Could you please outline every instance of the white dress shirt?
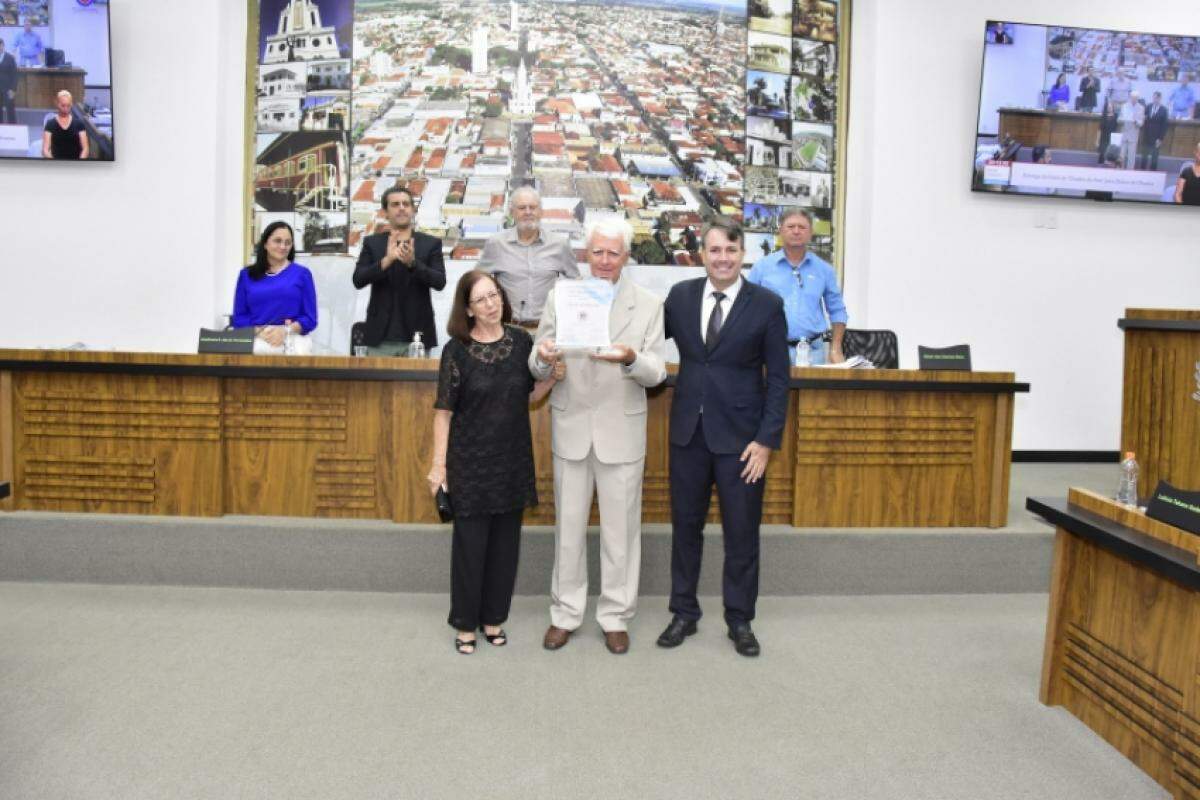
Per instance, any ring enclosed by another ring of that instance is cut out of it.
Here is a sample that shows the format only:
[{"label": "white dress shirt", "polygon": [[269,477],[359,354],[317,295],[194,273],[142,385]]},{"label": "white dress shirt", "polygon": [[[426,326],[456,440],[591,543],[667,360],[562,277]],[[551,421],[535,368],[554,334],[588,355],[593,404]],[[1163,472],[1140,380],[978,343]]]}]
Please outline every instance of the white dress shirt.
[{"label": "white dress shirt", "polygon": [[[700,336],[702,341],[706,341],[708,323],[716,303],[713,293],[717,291],[709,278],[705,284],[702,300]],[[739,275],[735,283],[723,290],[724,297],[721,304],[723,317],[722,322],[722,328],[728,319],[729,313],[738,294],[743,284],[743,278]]]}]

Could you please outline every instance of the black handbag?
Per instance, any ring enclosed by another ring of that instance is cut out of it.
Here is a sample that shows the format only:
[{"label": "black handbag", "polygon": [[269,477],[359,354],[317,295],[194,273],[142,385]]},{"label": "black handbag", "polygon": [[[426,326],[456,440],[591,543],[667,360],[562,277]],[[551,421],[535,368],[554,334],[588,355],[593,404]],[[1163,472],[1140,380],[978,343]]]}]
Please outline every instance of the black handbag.
[{"label": "black handbag", "polygon": [[451,522],[454,518],[454,512],[449,493],[443,487],[439,486],[435,496],[435,502],[438,514],[443,523]]}]

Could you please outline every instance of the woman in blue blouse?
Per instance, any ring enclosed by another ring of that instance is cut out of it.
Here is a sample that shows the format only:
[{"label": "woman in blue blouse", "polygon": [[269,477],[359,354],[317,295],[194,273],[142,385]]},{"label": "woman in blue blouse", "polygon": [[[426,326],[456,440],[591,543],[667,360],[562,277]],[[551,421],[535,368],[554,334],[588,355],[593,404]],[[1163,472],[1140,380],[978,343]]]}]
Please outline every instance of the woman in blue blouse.
[{"label": "woman in blue blouse", "polygon": [[1060,73],[1058,76],[1054,85],[1051,89],[1047,101],[1047,107],[1051,109],[1067,109],[1070,98],[1070,92],[1065,73]]},{"label": "woman in blue blouse", "polygon": [[317,325],[317,308],[314,284],[310,270],[294,261],[295,253],[292,228],[286,222],[278,221],[267,225],[257,245],[255,262],[241,271],[238,278],[231,322],[234,327],[256,327],[255,354],[287,354],[310,355],[313,349],[310,334]]}]

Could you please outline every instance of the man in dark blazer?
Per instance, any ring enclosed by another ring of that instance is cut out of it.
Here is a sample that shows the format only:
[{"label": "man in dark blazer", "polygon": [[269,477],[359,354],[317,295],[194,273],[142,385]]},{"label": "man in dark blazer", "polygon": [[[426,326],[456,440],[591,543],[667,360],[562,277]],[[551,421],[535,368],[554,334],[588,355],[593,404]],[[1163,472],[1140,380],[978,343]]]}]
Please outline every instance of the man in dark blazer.
[{"label": "man in dark blazer", "polygon": [[672,590],[669,607],[675,616],[657,641],[661,647],[676,647],[695,631],[701,611],[697,598],[704,528],[714,482],[717,487],[725,546],[723,578],[724,618],[738,654],[756,657],[761,648],[752,630],[759,579],[759,537],[766,472],[770,451],[781,446],[788,404],[789,364],[786,321],[782,299],[775,293],[741,278],[745,239],[739,226],[725,220],[708,223],[701,236],[701,256],[708,276],[673,285],[665,304],[665,334],[677,344],[680,363],[670,415],[670,490],[672,517]]},{"label": "man in dark blazer", "polygon": [[441,239],[416,231],[413,223],[416,210],[414,196],[408,188],[391,187],[380,198],[391,230],[365,237],[353,276],[355,288],[371,287],[363,340],[373,355],[406,355],[414,333],[420,332],[426,348],[433,348],[437,341],[430,290],[443,290],[446,280]]},{"label": "man in dark blazer", "polygon": [[0,124],[17,124],[15,109],[15,97],[17,85],[17,65],[14,56],[6,51],[4,41],[0,38]]},{"label": "man in dark blazer", "polygon": [[1151,103],[1147,105],[1140,143],[1141,150],[1138,159],[1138,168],[1154,171],[1158,170],[1158,158],[1162,142],[1166,137],[1169,121],[1169,115],[1167,107],[1163,104],[1161,92],[1153,92]]}]

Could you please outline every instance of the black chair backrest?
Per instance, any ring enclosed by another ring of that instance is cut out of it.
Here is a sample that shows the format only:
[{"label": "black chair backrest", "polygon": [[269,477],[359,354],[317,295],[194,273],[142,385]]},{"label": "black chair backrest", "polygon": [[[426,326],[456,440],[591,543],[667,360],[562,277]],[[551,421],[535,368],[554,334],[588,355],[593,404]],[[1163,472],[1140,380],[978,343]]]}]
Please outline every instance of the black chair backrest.
[{"label": "black chair backrest", "polygon": [[350,354],[353,355],[355,347],[365,345],[364,336],[365,338],[365,322],[360,321],[352,324],[350,331]]},{"label": "black chair backrest", "polygon": [[897,335],[893,331],[884,330],[846,329],[843,340],[843,352],[845,356],[858,355],[868,359],[878,368],[895,369],[899,368],[899,355]]}]

